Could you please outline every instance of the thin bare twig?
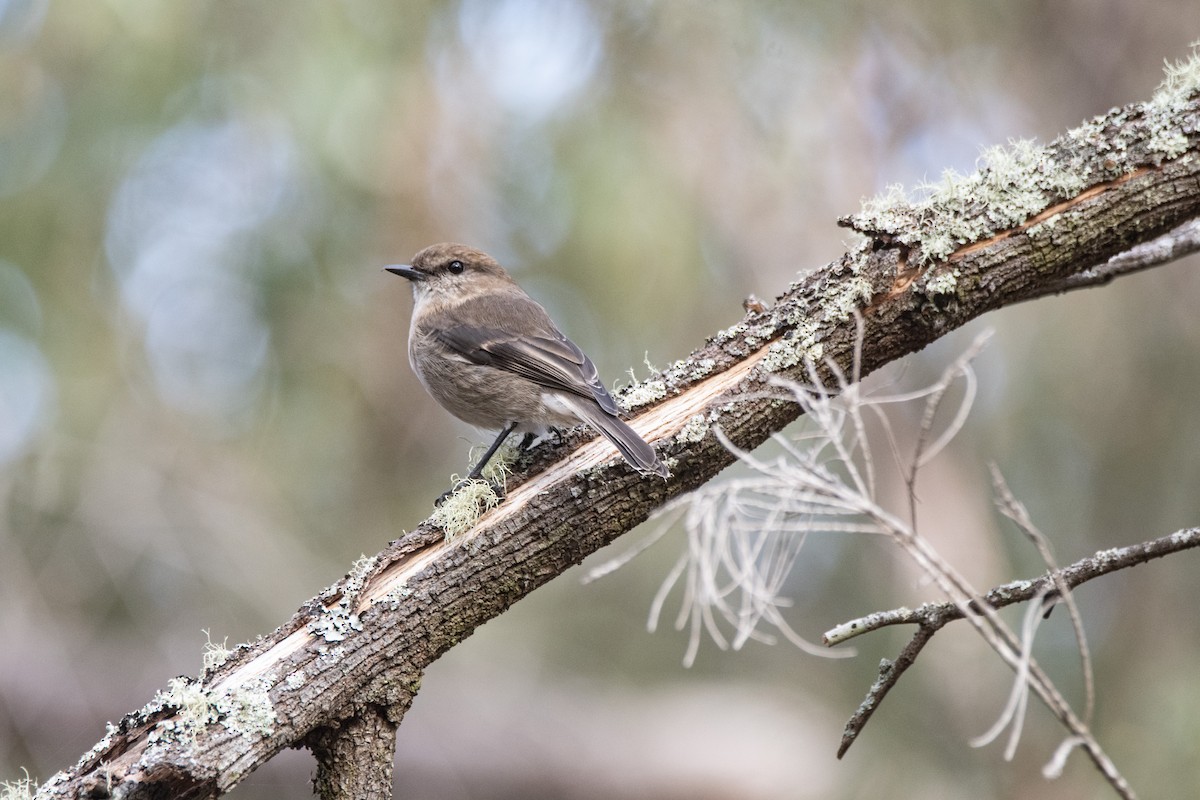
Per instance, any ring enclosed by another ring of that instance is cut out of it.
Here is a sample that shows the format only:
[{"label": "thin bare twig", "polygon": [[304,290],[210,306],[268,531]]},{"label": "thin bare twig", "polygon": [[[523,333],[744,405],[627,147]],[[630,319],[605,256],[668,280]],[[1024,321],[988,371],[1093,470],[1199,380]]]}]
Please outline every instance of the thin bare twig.
[{"label": "thin bare twig", "polygon": [[1058,575],[1058,567],[1047,539],[1034,524],[1024,505],[1017,500],[1007,485],[997,465],[991,463],[990,468],[992,473],[997,505],[1001,512],[1014,521],[1021,530],[1032,540],[1050,571],[1050,575],[1055,578],[1054,589],[1058,599],[1066,605],[1079,649],[1085,694],[1084,720],[1090,724],[1094,712],[1095,700],[1094,677],[1091,656],[1083,625],[1082,617],[1069,586]]},{"label": "thin bare twig", "polygon": [[[876,613],[844,623],[828,631],[822,639],[828,645],[837,644],[867,632],[891,625],[905,623],[918,625],[918,630],[895,662],[883,661],[879,675],[860,707],[847,723],[838,755],[842,756],[857,737],[882,700],[937,630],[955,619],[975,617],[980,604],[972,603],[968,609],[955,601],[923,605],[913,610],[902,608]],[[990,611],[1007,605],[1050,597],[1098,577],[1174,553],[1200,546],[1200,528],[1190,528],[1147,542],[1100,552],[1034,580],[1015,581],[993,588],[981,598]],[[1085,722],[1075,717],[1060,697],[1055,703],[1047,703],[1072,732],[1042,771],[1048,779],[1060,775],[1067,755],[1076,747],[1083,747],[1121,798],[1135,798],[1135,793],[1091,737]],[[1042,670],[1027,654],[1029,636],[1019,651],[1026,657],[1015,664],[1031,687],[1045,700]],[[1019,719],[1020,709],[1013,706],[1000,720]],[[1035,620],[1040,609],[1035,603],[1030,615]],[[1010,753],[1015,741],[1015,733],[1006,754]]]},{"label": "thin bare twig", "polygon": [[[984,602],[996,609],[1028,601],[1059,581],[1072,588],[1107,574],[1139,565],[1177,552],[1200,547],[1200,528],[1190,528],[1162,537],[1133,545],[1098,552],[1052,573],[1035,579],[1015,580],[995,587],[983,595]],[[953,602],[926,603],[914,609],[900,608],[871,614],[837,625],[822,636],[825,645],[834,646],[860,635],[892,625],[903,624],[925,625],[944,616],[949,621],[962,618],[962,612]]]},{"label": "thin bare twig", "polygon": [[958,617],[946,616],[939,618],[931,614],[927,619],[922,621],[913,636],[894,661],[887,659],[881,660],[878,677],[869,689],[865,698],[846,723],[837,754],[838,760],[843,757],[878,708],[882,699],[896,684],[905,671],[915,663],[918,656],[924,647],[938,630],[948,622]]}]

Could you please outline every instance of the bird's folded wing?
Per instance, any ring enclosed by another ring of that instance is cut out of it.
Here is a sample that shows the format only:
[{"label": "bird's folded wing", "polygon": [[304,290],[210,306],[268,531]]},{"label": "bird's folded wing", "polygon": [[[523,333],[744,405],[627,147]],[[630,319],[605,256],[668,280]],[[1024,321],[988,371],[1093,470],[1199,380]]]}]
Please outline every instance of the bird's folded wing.
[{"label": "bird's folded wing", "polygon": [[608,413],[617,415],[617,406],[601,382],[593,362],[572,342],[564,336],[516,335],[494,328],[461,325],[439,330],[436,337],[450,349],[472,362],[508,371],[549,389],[559,390],[594,399]]}]

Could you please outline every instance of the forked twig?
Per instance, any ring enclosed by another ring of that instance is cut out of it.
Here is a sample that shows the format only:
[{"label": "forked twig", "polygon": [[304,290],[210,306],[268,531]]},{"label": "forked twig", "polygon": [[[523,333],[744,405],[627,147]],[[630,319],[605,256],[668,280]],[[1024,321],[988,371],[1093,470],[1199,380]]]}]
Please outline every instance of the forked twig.
[{"label": "forked twig", "polygon": [[[866,633],[897,624],[916,624],[918,629],[895,661],[883,660],[878,677],[869,690],[863,702],[847,722],[838,755],[843,756],[887,694],[936,632],[950,622],[967,617],[967,612],[978,613],[980,603],[973,603],[965,610],[959,603],[949,602],[925,604],[915,609],[901,608],[875,613],[843,623],[828,631],[823,638],[825,644],[832,646]],[[1070,597],[1069,590],[1093,579],[1174,553],[1200,547],[1200,528],[1190,528],[1156,539],[1125,547],[1101,551],[1035,579],[1013,581],[993,588],[981,598],[986,607],[995,609],[1040,598]],[[1095,763],[1100,752],[1093,750],[1088,736],[1073,733],[1061,745],[1043,771],[1045,777],[1058,777],[1068,754],[1075,747],[1083,746]],[[1135,798],[1133,791],[1109,763],[1100,768],[1121,797]],[[1085,689],[1088,715],[1094,705],[1094,689]],[[1034,606],[1031,613],[1042,610]]]},{"label": "forked twig", "polygon": [[[1129,546],[1101,551],[1039,578],[1012,581],[995,587],[983,595],[984,602],[996,609],[1030,600],[1047,589],[1047,585],[1060,582],[1072,588],[1107,574],[1139,565],[1170,554],[1200,547],[1200,528],[1189,528],[1163,537]],[[924,604],[914,609],[903,607],[883,612],[878,612],[840,624],[825,633],[822,641],[831,647],[861,635],[892,625],[905,624],[925,625],[944,616],[947,622],[962,618],[962,610],[950,602]]]}]

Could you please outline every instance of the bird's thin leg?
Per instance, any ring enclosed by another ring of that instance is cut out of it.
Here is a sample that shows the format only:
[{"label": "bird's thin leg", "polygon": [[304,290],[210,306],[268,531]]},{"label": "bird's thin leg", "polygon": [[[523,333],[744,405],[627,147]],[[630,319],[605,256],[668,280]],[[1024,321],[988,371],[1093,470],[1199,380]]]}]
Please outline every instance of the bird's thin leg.
[{"label": "bird's thin leg", "polygon": [[468,475],[466,479],[468,481],[480,478],[483,470],[486,465],[512,431],[515,429],[517,422],[511,422],[501,431],[493,443]]},{"label": "bird's thin leg", "polygon": [[[497,438],[470,472],[467,477],[456,483],[453,487],[442,494],[435,500],[434,505],[439,506],[455,492],[469,482],[480,478],[483,470],[488,462],[515,427],[517,423],[513,422],[501,430]],[[503,487],[496,484],[491,484],[499,496],[503,497]]]}]

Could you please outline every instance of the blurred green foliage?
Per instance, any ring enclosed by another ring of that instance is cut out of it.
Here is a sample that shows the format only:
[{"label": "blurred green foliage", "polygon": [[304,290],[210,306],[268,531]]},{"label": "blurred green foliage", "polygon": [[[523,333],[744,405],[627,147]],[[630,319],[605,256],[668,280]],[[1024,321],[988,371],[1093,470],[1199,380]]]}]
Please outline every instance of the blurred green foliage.
[{"label": "blurred green foliage", "polygon": [[[1111,106],[1149,98],[1165,60],[1182,57],[1200,25],[1195,1],[825,3],[542,0],[294,3],[0,0],[0,638],[0,779],[17,778],[22,764],[42,780],[71,761],[175,674],[198,672],[204,634],[241,642],[269,630],[351,564],[419,522],[481,436],[460,426],[421,393],[406,360],[407,288],[378,270],[437,240],[463,240],[497,255],[595,359],[610,382],[679,357],[740,316],[743,295],[774,296],[796,273],[836,258],[846,235],[832,221],[887,185],[971,168],[981,147],[1015,137],[1047,137]],[[546,587],[436,664],[400,734],[398,793],[425,797],[1095,797],[1104,789],[1081,758],[1053,785],[1038,775],[1061,734],[1037,708],[1015,764],[964,743],[992,723],[1010,678],[965,631],[929,651],[844,763],[832,760],[842,723],[902,634],[865,642],[856,661],[822,662],[781,645],[724,654],[707,644],[695,669],[681,671],[682,636],[641,630],[646,609],[679,544],[669,539],[614,577],[582,588],[572,576]],[[929,534],[981,584],[1038,571],[1037,561],[991,513],[984,462],[996,459],[1064,560],[1197,524],[1199,340],[1194,259],[1087,293],[1007,310],[988,321],[999,333],[980,363],[982,398],[968,428],[921,491]],[[1080,598],[1100,662],[1098,736],[1146,796],[1183,796],[1200,792],[1195,559],[1183,556],[1086,588]],[[809,637],[856,614],[930,597],[880,542],[815,541],[796,578],[793,624]],[[249,778],[236,797],[302,796],[308,760],[291,754]],[[973,334],[964,330],[889,373],[904,386],[936,374]],[[1078,686],[1070,635],[1062,619],[1050,622],[1039,655],[1070,689]]]}]

